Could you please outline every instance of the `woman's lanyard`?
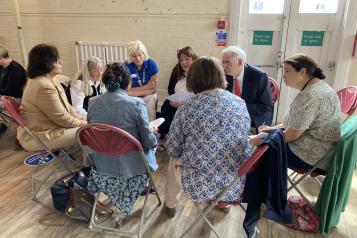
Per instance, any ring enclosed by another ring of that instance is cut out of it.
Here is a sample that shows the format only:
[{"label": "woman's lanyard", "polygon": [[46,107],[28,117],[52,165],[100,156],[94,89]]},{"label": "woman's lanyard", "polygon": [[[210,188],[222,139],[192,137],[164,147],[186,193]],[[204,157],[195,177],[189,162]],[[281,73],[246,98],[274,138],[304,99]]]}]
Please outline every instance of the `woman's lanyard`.
[{"label": "woman's lanyard", "polygon": [[309,79],[305,84],[301,90],[302,91],[305,89],[308,84],[313,78],[313,77]]},{"label": "woman's lanyard", "polygon": [[[313,77],[308,80],[300,91],[299,93],[303,91],[306,87],[308,84],[314,77]],[[289,113],[288,120],[287,121],[291,120],[290,119],[291,110],[292,102],[289,107]]]},{"label": "woman's lanyard", "polygon": [[143,69],[143,74],[142,78],[140,77],[139,72],[137,69],[136,65],[135,67],[138,80],[138,82],[139,86],[143,86],[145,81],[145,70],[144,65],[142,65]]}]

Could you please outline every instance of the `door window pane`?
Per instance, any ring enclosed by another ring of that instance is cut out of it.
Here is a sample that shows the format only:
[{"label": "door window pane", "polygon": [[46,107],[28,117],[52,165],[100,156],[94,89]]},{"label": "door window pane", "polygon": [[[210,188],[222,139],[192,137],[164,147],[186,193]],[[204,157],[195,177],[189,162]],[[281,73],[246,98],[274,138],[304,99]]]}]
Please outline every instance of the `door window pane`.
[{"label": "door window pane", "polygon": [[299,14],[300,13],[336,13],[338,4],[338,0],[300,0]]},{"label": "door window pane", "polygon": [[249,13],[252,14],[283,14],[284,0],[250,0],[249,5]]}]

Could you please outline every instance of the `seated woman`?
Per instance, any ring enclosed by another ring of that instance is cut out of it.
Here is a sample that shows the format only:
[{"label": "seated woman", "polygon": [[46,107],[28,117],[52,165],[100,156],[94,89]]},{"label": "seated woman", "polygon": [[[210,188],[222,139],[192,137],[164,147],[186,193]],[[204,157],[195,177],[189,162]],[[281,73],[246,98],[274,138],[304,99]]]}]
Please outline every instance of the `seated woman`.
[{"label": "seated woman", "polygon": [[[284,69],[283,80],[287,86],[296,89],[300,91],[291,104],[283,119],[283,123],[274,127],[266,126],[261,126],[258,131],[270,130],[276,128],[285,128],[284,137],[287,144],[287,149],[288,167],[299,169],[306,171],[312,168],[317,162],[326,157],[328,153],[332,151],[340,138],[340,104],[336,93],[328,84],[324,82],[325,76],[314,59],[307,55],[303,54],[297,54],[290,57],[284,61]],[[318,167],[315,171],[323,174],[329,166],[329,159],[325,159]]]},{"label": "seated woman", "polygon": [[[87,118],[89,123],[101,123],[111,125],[122,129],[129,133],[141,142],[150,168],[155,172],[158,168],[156,161],[154,147],[155,149],[157,141],[154,134],[150,129],[148,118],[144,102],[140,98],[128,96],[127,90],[130,83],[130,76],[124,64],[115,63],[108,65],[103,75],[103,81],[107,89],[107,92],[99,96],[90,99]],[[119,156],[114,156],[109,159],[104,155],[94,153],[90,155],[89,159],[93,164],[91,173],[88,184],[88,188],[92,193],[96,193],[98,188],[109,197],[115,206],[119,209],[123,216],[119,214],[119,218],[123,218],[124,214],[129,214],[137,198],[146,186],[148,179],[144,164],[140,156],[137,152],[131,153]]]},{"label": "seated woman", "polygon": [[[62,64],[56,47],[45,44],[40,44],[35,46],[30,50],[29,55],[27,72],[29,79],[22,98],[20,113],[27,127],[48,146],[53,149],[62,148],[76,144],[75,134],[79,127],[85,125],[86,121],[76,113],[72,106],[68,103],[66,95],[61,85],[54,77],[62,72]],[[17,133],[17,137],[20,143],[26,150],[33,151],[37,151],[44,149],[36,142],[30,136],[22,127],[18,127]]]},{"label": "seated woman", "polygon": [[[9,53],[7,49],[4,45],[0,44],[0,96],[10,96],[15,98],[19,101],[22,97],[23,93],[23,89],[26,83],[27,78],[26,76],[26,72],[22,65],[17,62],[11,58],[10,59]],[[0,114],[0,134],[6,131],[7,127],[6,124],[2,123],[2,118]],[[3,109],[2,101],[0,102],[0,113]]]},{"label": "seated woman", "polygon": [[128,89],[128,94],[131,96],[136,96],[140,97],[144,100],[149,118],[150,122],[156,118],[157,89],[158,73],[158,67],[155,61],[150,58],[144,45],[141,41],[136,40],[129,42],[127,50],[128,52],[128,59],[125,63],[129,70],[132,80],[131,86]]},{"label": "seated woman", "polygon": [[[237,168],[250,156],[250,147],[248,143],[248,135],[250,127],[250,118],[245,103],[240,97],[236,96],[225,90],[226,86],[225,75],[220,61],[213,57],[201,57],[192,64],[187,74],[187,88],[196,95],[178,108],[169,131],[167,147],[168,154],[175,159],[180,158],[182,162],[182,176],[181,181],[183,189],[194,202],[206,202],[215,199],[224,187],[229,184],[237,173]],[[240,201],[244,189],[245,177],[243,177],[222,197],[222,201]],[[165,204],[168,215],[174,215],[174,204],[168,204],[165,196]],[[175,192],[179,191],[179,182],[165,187]]]},{"label": "seated woman", "polygon": [[[186,79],[187,73],[191,65],[197,58],[197,56],[193,49],[189,46],[187,46],[178,51],[177,56],[179,62],[175,66],[172,71],[169,82],[168,89],[168,94],[171,95],[184,92],[187,97],[193,96],[193,93],[188,91],[186,87]],[[166,99],[163,104],[161,108],[161,116],[166,119],[163,124],[159,126],[158,131],[161,136],[161,139],[163,139],[163,143],[159,144],[158,149],[162,151],[165,150],[165,144],[167,135],[171,124],[177,109],[185,101],[173,101]]]},{"label": "seated woman", "polygon": [[103,62],[99,58],[95,57],[89,57],[83,64],[82,70],[78,73],[75,79],[71,81],[70,88],[70,102],[78,113],[84,118],[88,117],[87,116],[89,98],[99,95],[105,92],[105,87],[101,80],[104,68]]}]

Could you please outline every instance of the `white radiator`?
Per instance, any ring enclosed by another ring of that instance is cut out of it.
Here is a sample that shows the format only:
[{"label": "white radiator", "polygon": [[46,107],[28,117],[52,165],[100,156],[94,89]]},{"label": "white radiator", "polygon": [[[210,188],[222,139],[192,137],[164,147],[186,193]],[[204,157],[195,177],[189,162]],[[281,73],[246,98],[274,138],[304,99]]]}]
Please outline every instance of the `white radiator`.
[{"label": "white radiator", "polygon": [[127,45],[120,43],[98,42],[93,42],[75,41],[76,52],[77,60],[77,68],[79,71],[83,63],[87,58],[91,56],[95,56],[101,59],[106,64],[117,62],[124,62],[127,58]]}]

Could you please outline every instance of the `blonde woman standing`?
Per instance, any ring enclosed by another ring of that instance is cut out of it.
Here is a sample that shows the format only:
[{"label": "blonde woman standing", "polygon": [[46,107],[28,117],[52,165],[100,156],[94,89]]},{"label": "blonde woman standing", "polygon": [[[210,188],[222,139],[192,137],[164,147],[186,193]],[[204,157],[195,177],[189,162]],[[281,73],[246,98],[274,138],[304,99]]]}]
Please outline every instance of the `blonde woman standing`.
[{"label": "blonde woman standing", "polygon": [[[73,106],[78,114],[80,114],[83,118],[87,118],[87,114],[89,98],[100,95],[106,91],[104,85],[102,81],[102,76],[104,69],[104,65],[101,59],[97,57],[89,57],[85,61],[81,70],[77,75],[70,85],[70,97],[68,97],[69,101]],[[67,97],[68,95],[68,89],[67,91]]]}]

